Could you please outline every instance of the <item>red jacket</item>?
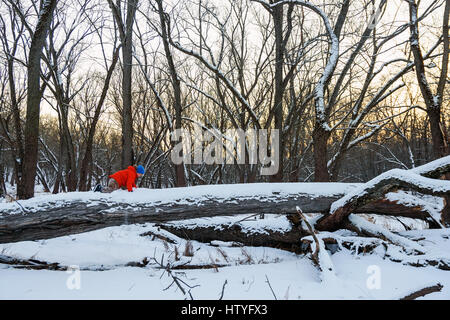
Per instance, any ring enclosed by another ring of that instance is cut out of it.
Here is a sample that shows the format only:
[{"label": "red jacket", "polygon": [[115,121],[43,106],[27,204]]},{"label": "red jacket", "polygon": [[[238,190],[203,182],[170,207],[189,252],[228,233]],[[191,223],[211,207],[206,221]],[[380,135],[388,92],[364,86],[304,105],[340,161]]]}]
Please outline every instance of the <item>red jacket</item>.
[{"label": "red jacket", "polygon": [[121,170],[109,176],[109,178],[111,178],[115,179],[118,183],[120,187],[126,187],[130,193],[131,192],[133,187],[137,188],[136,187],[135,182],[137,178],[137,174],[136,169],[134,166],[129,166],[126,170]]}]

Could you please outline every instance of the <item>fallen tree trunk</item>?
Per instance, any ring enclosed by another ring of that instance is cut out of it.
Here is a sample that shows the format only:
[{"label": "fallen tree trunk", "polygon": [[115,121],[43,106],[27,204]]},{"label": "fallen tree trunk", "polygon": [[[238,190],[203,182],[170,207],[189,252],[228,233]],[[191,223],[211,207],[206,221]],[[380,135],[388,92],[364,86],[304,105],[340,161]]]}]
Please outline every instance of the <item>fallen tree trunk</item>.
[{"label": "fallen tree trunk", "polygon": [[402,247],[406,251],[422,254],[425,252],[425,249],[420,246],[417,242],[410,240],[404,237],[399,236],[385,229],[370,222],[363,218],[353,214],[349,216],[349,224],[346,225],[346,229],[354,231],[360,235],[363,236],[380,238],[388,242]]},{"label": "fallen tree trunk", "polygon": [[[444,196],[444,207],[441,214],[441,220],[443,224],[447,227],[450,227],[450,197],[446,196],[445,198]],[[444,178],[447,180],[450,180],[450,173],[446,173],[443,177]]]},{"label": "fallen tree trunk", "polygon": [[[45,239],[90,231],[107,227],[136,223],[161,223],[171,221],[205,217],[226,216],[245,214],[296,214],[296,206],[301,206],[305,213],[321,213],[328,212],[330,205],[341,196],[311,198],[310,196],[299,195],[285,198],[278,197],[247,199],[232,198],[224,201],[219,199],[211,199],[191,204],[134,205],[125,203],[109,203],[105,201],[99,201],[94,205],[79,201],[74,201],[56,205],[48,204],[35,211],[22,214],[4,214],[0,219],[0,243]],[[355,212],[364,213],[390,214],[419,219],[428,219],[429,214],[419,207],[409,207],[387,201],[380,201],[361,208]],[[391,205],[391,211],[388,210]]]},{"label": "fallen tree trunk", "polygon": [[[239,224],[224,224],[204,226],[192,226],[187,225],[166,223],[156,225],[166,231],[181,238],[215,245],[214,241],[219,241],[228,242],[230,246],[260,246],[277,248],[301,254],[309,253],[314,254],[311,250],[314,239],[309,233],[301,227],[301,221],[294,215],[287,215],[292,224],[292,229],[284,231],[275,231],[266,228],[258,232],[245,230]],[[333,253],[339,250],[339,245],[358,254],[363,253],[370,253],[378,246],[388,242],[377,238],[366,238],[371,235],[362,233],[357,237],[342,237],[328,233],[321,238],[325,245],[326,249]],[[161,240],[173,243],[171,239],[160,238]],[[144,236],[153,236],[153,233],[141,235]]]},{"label": "fallen tree trunk", "polygon": [[349,215],[364,206],[368,206],[375,201],[383,199],[387,193],[401,189],[412,190],[423,194],[444,197],[450,197],[450,181],[434,179],[450,172],[450,155],[417,168],[410,170],[393,169],[386,172],[369,181],[361,187],[349,193],[332,204],[330,210],[330,214],[326,215],[317,221],[316,228],[323,231],[334,231],[342,227]]},{"label": "fallen tree trunk", "polygon": [[50,263],[34,259],[27,259],[29,260],[20,259],[0,254],[0,264],[4,264],[12,266],[15,268],[21,269],[42,270],[50,270],[65,271],[68,269],[66,266],[62,266],[58,263]]},{"label": "fallen tree trunk", "polygon": [[[0,243],[45,239],[90,231],[107,227],[135,223],[162,223],[175,220],[183,220],[203,217],[226,216],[242,214],[296,214],[297,205],[305,213],[325,213],[324,217],[317,222],[315,228],[320,231],[333,231],[344,226],[349,213],[372,213],[426,219],[433,225],[431,214],[420,205],[400,203],[384,199],[386,193],[403,188],[437,196],[450,196],[450,181],[431,179],[450,171],[450,156],[448,156],[412,170],[391,170],[370,181],[362,187],[344,194],[329,193],[325,196],[314,196],[314,194],[297,192],[290,184],[289,192],[270,192],[281,186],[267,184],[267,189],[262,189],[263,196],[247,188],[247,195],[239,196],[220,197],[220,192],[208,197],[207,190],[205,195],[199,195],[197,189],[193,193],[197,198],[193,199],[186,197],[181,201],[176,198],[165,203],[153,200],[148,203],[130,203],[116,201],[112,198],[93,198],[86,201],[72,200],[45,202],[33,206],[33,213],[26,204],[18,202],[15,213],[12,209],[0,213]],[[18,214],[19,205],[23,212]],[[158,191],[163,195],[165,190]]]},{"label": "fallen tree trunk", "polygon": [[0,219],[0,243],[45,239],[85,232],[107,227],[136,223],[158,223],[204,217],[227,216],[243,214],[264,213],[290,214],[296,212],[295,207],[300,204],[304,207],[307,213],[328,211],[330,204],[342,195],[315,198],[305,195],[292,195],[288,197],[274,195],[270,197],[255,197],[255,199],[240,198],[220,199],[209,199],[190,204],[180,203],[145,205],[141,204],[113,203],[97,200],[95,205],[79,201],[75,201],[54,205],[44,205],[36,211],[23,214],[4,214]]},{"label": "fallen tree trunk", "polygon": [[[97,200],[95,205],[79,201],[73,201],[61,204],[45,204],[34,212],[9,214],[5,212],[0,219],[0,243],[45,239],[72,234],[86,232],[106,227],[137,223],[158,223],[204,217],[227,216],[242,214],[267,214],[274,213],[287,215],[296,213],[296,206],[301,206],[305,213],[323,213],[328,212],[330,205],[343,195],[311,198],[305,195],[284,197],[261,197],[253,199],[245,199],[233,198],[225,200],[219,199],[210,199],[190,204],[176,204],[134,205],[126,203],[111,203]],[[356,213],[375,213],[383,215],[392,215],[427,220],[432,224],[428,213],[418,206],[410,207],[390,201],[383,200],[371,203],[366,207],[357,208]]]},{"label": "fallen tree trunk", "polygon": [[214,241],[220,241],[238,243],[244,246],[258,246],[271,247],[286,250],[297,253],[302,253],[300,239],[307,234],[296,228],[283,232],[274,230],[266,229],[260,232],[256,231],[249,232],[244,230],[240,225],[234,224],[224,224],[212,226],[198,226],[194,228],[186,227],[182,225],[160,224],[158,226],[167,231],[181,238],[207,243]]}]

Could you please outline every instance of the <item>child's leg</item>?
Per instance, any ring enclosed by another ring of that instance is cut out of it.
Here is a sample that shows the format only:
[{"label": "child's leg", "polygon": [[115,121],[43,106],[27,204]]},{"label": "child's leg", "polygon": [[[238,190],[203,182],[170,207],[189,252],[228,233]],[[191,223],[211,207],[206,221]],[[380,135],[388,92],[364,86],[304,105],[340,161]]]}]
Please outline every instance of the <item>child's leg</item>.
[{"label": "child's leg", "polygon": [[105,193],[110,193],[118,189],[119,189],[119,185],[115,179],[109,179],[108,184],[109,185],[100,192]]}]

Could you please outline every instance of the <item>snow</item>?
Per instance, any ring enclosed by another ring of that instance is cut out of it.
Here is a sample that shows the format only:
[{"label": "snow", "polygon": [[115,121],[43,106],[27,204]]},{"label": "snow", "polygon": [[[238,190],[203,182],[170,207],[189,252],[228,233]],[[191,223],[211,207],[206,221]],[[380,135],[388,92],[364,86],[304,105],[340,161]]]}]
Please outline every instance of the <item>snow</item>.
[{"label": "snow", "polygon": [[199,227],[215,227],[217,231],[221,230],[223,226],[230,226],[234,224],[239,225],[244,232],[250,233],[268,233],[267,230],[282,232],[289,231],[291,226],[285,215],[265,214],[264,219],[260,219],[256,216],[243,215],[231,216],[225,216],[209,218],[199,218],[180,221],[174,221],[167,224],[175,226],[182,226],[183,228],[192,229]]},{"label": "snow", "polygon": [[[0,299],[183,299],[187,297],[173,285],[167,289],[173,279],[154,262],[153,258],[172,266],[211,266],[207,269],[172,269],[173,274],[193,287],[190,292],[195,299],[219,299],[223,285],[227,281],[223,299],[270,300],[274,298],[266,279],[279,299],[399,299],[419,289],[440,283],[444,286],[442,290],[419,299],[450,299],[450,272],[430,265],[428,261],[441,261],[450,265],[450,228],[429,230],[425,224],[414,219],[400,218],[402,222],[418,229],[407,231],[391,218],[367,214],[349,216],[354,223],[390,239],[393,243],[377,238],[360,238],[354,231],[319,232],[321,272],[312,262],[310,254],[297,254],[276,248],[244,246],[234,242],[213,241],[206,243],[182,239],[150,223],[116,226],[83,233],[43,240],[0,244],[0,254],[19,259],[33,259],[72,267],[70,271],[59,271],[19,269],[0,263]],[[168,203],[188,203],[195,205],[198,201],[217,198],[221,201],[254,197],[258,194],[279,199],[288,196],[304,194],[312,197],[359,193],[363,184],[337,183],[259,183],[253,184],[205,186],[156,190],[137,189],[132,193],[120,190],[107,194],[88,192],[79,192],[51,195],[39,192],[35,198],[19,202],[28,210],[37,210],[43,206],[58,205],[74,200],[84,201],[89,205],[107,202],[112,210],[120,203],[134,210],[143,204]],[[170,222],[175,226],[180,225],[186,228],[214,227],[219,234],[221,225],[238,224],[244,233],[262,233],[270,230],[282,232],[291,229],[285,215],[274,213],[263,216],[239,215],[194,219]],[[443,205],[442,198],[400,191],[385,195],[391,200],[423,206],[424,210],[437,214]],[[11,210],[21,211],[15,202],[0,203],[0,213]],[[332,237],[338,242],[336,249],[325,249],[323,239]],[[369,253],[362,253],[358,248],[369,245],[375,248]],[[313,225],[320,214],[306,214]],[[192,245],[192,255],[184,255],[185,247]],[[75,275],[79,281],[79,288],[71,285]],[[315,243],[310,235],[301,240],[309,240],[314,250]],[[349,250],[343,246],[344,242],[354,244]],[[151,262],[144,266],[135,266],[145,261]],[[444,181],[435,180],[442,187]],[[415,172],[410,175],[414,178],[419,175]],[[418,268],[413,265],[427,265]],[[427,184],[430,179],[424,178]]]},{"label": "snow", "polygon": [[[361,183],[300,183],[264,183],[211,185],[185,187],[181,188],[157,189],[138,188],[131,192],[124,190],[119,190],[115,191],[110,194],[98,193],[92,191],[88,192],[75,192],[54,194],[39,194],[32,199],[18,201],[27,211],[34,212],[47,205],[57,206],[61,206],[70,201],[82,201],[94,205],[99,202],[108,204],[113,208],[116,203],[126,203],[131,206],[144,204],[150,206],[156,204],[192,204],[213,198],[219,201],[225,201],[234,198],[244,199],[249,198],[254,198],[256,193],[263,197],[282,198],[288,196],[305,195],[313,197],[341,195],[357,187]],[[0,214],[3,212],[22,213],[19,205],[15,202],[0,203]]]},{"label": "snow", "polygon": [[390,192],[385,195],[386,200],[395,201],[399,204],[403,204],[409,206],[419,206],[425,211],[429,213],[437,224],[443,227],[442,223],[440,222],[441,216],[441,212],[444,206],[443,198],[426,195],[419,194],[401,190],[396,191],[398,192]]},{"label": "snow", "polygon": [[[320,274],[321,280],[326,283],[333,283],[337,281],[337,279],[334,270],[334,266],[329,254],[325,248],[325,245],[323,240],[322,237],[318,236],[317,239],[318,239],[319,249],[318,254],[318,258],[320,262],[320,267],[322,272]],[[312,243],[312,251],[315,252],[317,243],[313,242]]]},{"label": "snow", "polygon": [[386,229],[390,231],[398,232],[405,231],[405,226],[411,229],[416,229],[421,230],[428,229],[429,225],[426,221],[419,219],[414,219],[405,217],[385,216],[374,214],[359,214],[357,215],[377,225],[379,225]]},{"label": "snow", "polygon": [[419,175],[429,171],[431,171],[439,167],[450,164],[450,155],[435,160],[426,164],[420,166],[412,169],[410,169],[410,171]]},{"label": "snow", "polygon": [[[217,269],[187,270],[173,270],[174,274],[190,285],[199,285],[191,290],[194,299],[218,299],[224,282],[227,281],[223,299],[274,299],[266,280],[266,275],[278,299],[398,299],[416,290],[440,282],[445,288],[421,299],[450,299],[450,279],[448,272],[432,267],[417,268],[383,259],[383,254],[355,254],[344,248],[329,257],[335,276],[322,281],[321,274],[313,265],[307,255],[297,255],[282,250],[260,247],[229,247],[225,245],[219,248],[227,255],[228,263],[217,248],[193,240],[194,257],[184,257],[183,263],[190,260],[192,264],[211,263],[211,258],[215,263],[228,265]],[[164,253],[165,260],[174,263],[173,244],[164,245],[162,240],[139,234],[150,231],[162,234],[153,224],[142,224],[107,228],[81,234],[56,238],[43,241],[29,241],[0,245],[0,251],[17,257],[40,259],[79,267],[79,289],[66,285],[75,272],[16,269],[0,264],[0,299],[185,299],[184,295],[173,286],[165,290],[173,280],[162,270],[150,265],[143,268],[124,266],[131,261],[138,261],[156,256],[159,260]],[[449,246],[450,229],[438,230],[416,230],[401,233],[412,238],[426,237],[432,241],[421,241],[427,249]],[[379,288],[367,285],[374,276],[379,276]],[[181,251],[185,241],[172,235]],[[247,263],[243,254],[244,248],[254,261]],[[342,233],[342,239],[353,236],[347,231]],[[103,271],[94,271],[103,265]]]},{"label": "snow", "polygon": [[418,172],[423,172],[422,166],[411,170],[393,169],[383,173],[358,188],[356,188],[338,200],[332,203],[329,213],[334,213],[339,208],[356,198],[362,196],[367,192],[366,190],[374,186],[381,181],[390,178],[394,178],[407,183],[414,184],[421,188],[429,190],[438,193],[450,192],[450,181],[445,180],[433,179],[424,177],[418,174]]},{"label": "snow", "polygon": [[377,235],[381,235],[385,238],[389,240],[406,248],[407,249],[414,250],[420,253],[424,252],[424,248],[415,242],[404,238],[397,235],[377,225],[370,222],[365,219],[354,214],[350,214],[348,218],[351,223],[362,230],[368,230],[372,234]]}]

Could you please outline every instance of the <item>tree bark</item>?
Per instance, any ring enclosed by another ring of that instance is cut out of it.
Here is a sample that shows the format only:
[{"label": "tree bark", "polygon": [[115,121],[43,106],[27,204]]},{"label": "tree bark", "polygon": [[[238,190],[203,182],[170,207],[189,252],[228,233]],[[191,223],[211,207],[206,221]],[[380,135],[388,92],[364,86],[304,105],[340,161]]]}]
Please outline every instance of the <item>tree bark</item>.
[{"label": "tree bark", "polygon": [[27,106],[25,130],[24,151],[23,176],[18,185],[17,194],[20,199],[27,199],[34,196],[34,191],[36,172],[37,168],[38,154],[39,122],[40,118],[40,103],[42,95],[40,84],[40,76],[41,70],[40,66],[42,51],[53,16],[53,13],[56,6],[57,0],[51,0],[43,2],[36,28],[33,34],[28,58],[27,75]]},{"label": "tree bark", "polygon": [[[0,243],[43,239],[83,232],[130,223],[143,223],[150,222],[154,223],[205,217],[224,216],[243,214],[297,214],[296,207],[300,207],[304,213],[328,213],[331,204],[345,195],[312,197],[308,195],[300,194],[279,195],[274,194],[270,196],[255,196],[255,198],[237,197],[226,199],[218,199],[212,198],[190,203],[145,204],[115,203],[108,200],[96,200],[97,204],[89,207],[87,202],[71,201],[61,204],[45,202],[33,210],[35,212],[18,215],[8,211],[3,212],[0,216]],[[379,214],[401,216],[420,219],[426,219],[429,214],[419,208],[410,208],[394,203],[394,211],[384,202],[378,210],[375,202],[368,208],[362,207],[355,210],[356,213],[367,213],[371,212]],[[22,205],[28,211],[27,204]]]},{"label": "tree bark", "polygon": [[400,300],[414,300],[418,298],[432,293],[439,292],[442,290],[443,286],[439,283],[433,286],[427,287],[426,287],[420,290],[414,292],[404,297],[399,299]]},{"label": "tree bark", "polygon": [[[169,67],[172,83],[174,97],[175,117],[175,129],[181,129],[182,113],[181,90],[180,81],[175,65],[170,47],[168,35],[169,32],[168,27],[167,19],[165,15],[162,3],[162,0],[157,0],[158,10],[161,26],[161,36],[163,43],[166,57]],[[175,164],[176,178],[176,183],[175,181],[177,187],[182,187],[186,186],[184,164]],[[178,142],[181,143],[181,140]]]},{"label": "tree bark", "polygon": [[107,0],[112,11],[115,22],[119,31],[122,48],[123,71],[122,80],[122,142],[121,165],[123,169],[134,164],[132,143],[133,143],[132,110],[132,89],[131,91],[132,79],[133,42],[132,38],[134,21],[137,8],[138,0],[128,0],[126,6],[127,8],[125,24],[121,16],[120,1],[115,5],[112,0]]},{"label": "tree bark", "polygon": [[441,121],[443,97],[447,76],[449,53],[449,41],[448,36],[449,28],[448,26],[450,7],[449,1],[446,1],[444,12],[443,25],[444,48],[443,53],[443,63],[438,88],[434,95],[427,79],[423,55],[420,46],[419,39],[418,8],[415,0],[409,0],[410,27],[410,42],[411,50],[413,54],[417,80],[423,98],[425,103],[429,120],[433,146],[433,154],[435,159],[447,155],[450,151],[445,138],[447,135]]},{"label": "tree bark", "polygon": [[[1,198],[5,197],[6,193],[6,186],[5,182],[4,169],[2,153],[0,153],[0,198]],[[0,151],[3,147],[3,142],[1,142],[0,145]]]},{"label": "tree bark", "polygon": [[22,127],[21,123],[20,110],[18,105],[17,98],[16,89],[14,79],[14,60],[12,57],[8,59],[7,67],[8,65],[8,76],[10,92],[11,106],[13,111],[14,125],[16,134],[14,156],[13,160],[15,168],[15,172],[17,181],[21,181],[22,177],[23,170],[24,152],[24,144],[22,134]]},{"label": "tree bark", "polygon": [[[296,228],[294,228],[284,232],[267,229],[260,233],[256,231],[250,232],[246,232],[239,224],[229,225],[230,224],[219,225],[190,228],[181,225],[159,224],[158,226],[179,237],[186,239],[207,243],[217,240],[227,242],[235,242],[245,246],[262,246],[282,249],[300,253],[301,251],[299,239],[308,234]],[[217,231],[219,228],[220,232]]]},{"label": "tree bark", "polygon": [[327,164],[327,160],[328,156],[327,151],[327,145],[330,134],[328,130],[323,127],[324,123],[316,122],[316,124],[313,133],[314,163],[314,182],[328,182],[330,179]]},{"label": "tree bark", "polygon": [[[283,32],[284,13],[283,6],[280,5],[272,9],[272,18],[274,23],[275,41],[275,64],[274,93],[274,105],[273,103],[274,115],[275,129],[279,131],[280,135],[283,131],[283,96],[284,92],[283,83],[283,76],[284,58],[285,44]],[[283,160],[284,156],[283,147],[283,138],[281,135],[278,144],[280,149],[278,160],[278,172],[274,175],[269,177],[271,182],[282,182],[283,178]]]},{"label": "tree bark", "polygon": [[[444,207],[441,213],[441,221],[446,227],[450,227],[450,197],[444,197]],[[446,173],[442,178],[446,180],[450,180],[450,173]]]},{"label": "tree bark", "polygon": [[[71,201],[61,204],[46,202],[32,212],[22,215],[3,212],[3,216],[0,215],[0,243],[30,240],[44,239],[99,229],[111,226],[115,226],[132,223],[143,223],[150,222],[154,223],[205,217],[224,216],[243,214],[262,214],[266,213],[291,214],[296,212],[296,206],[300,206],[305,213],[324,213],[329,211],[329,205],[343,195],[311,198],[307,195],[292,194],[283,196],[275,194],[271,196],[263,196],[250,199],[243,197],[237,197],[226,199],[209,199],[191,203],[146,204],[114,203],[108,200],[96,200],[97,204],[92,206],[85,202]],[[28,211],[26,203],[21,205]]]}]

